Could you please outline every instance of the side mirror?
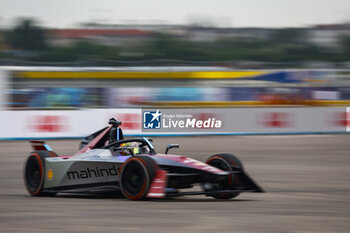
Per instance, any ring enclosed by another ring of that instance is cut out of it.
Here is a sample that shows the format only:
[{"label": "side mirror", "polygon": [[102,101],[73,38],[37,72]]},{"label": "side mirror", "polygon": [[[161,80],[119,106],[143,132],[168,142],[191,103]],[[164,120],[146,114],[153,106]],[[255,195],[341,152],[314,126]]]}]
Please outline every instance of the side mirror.
[{"label": "side mirror", "polygon": [[179,144],[169,144],[166,149],[165,152],[166,155],[170,149],[175,148],[179,148]]}]

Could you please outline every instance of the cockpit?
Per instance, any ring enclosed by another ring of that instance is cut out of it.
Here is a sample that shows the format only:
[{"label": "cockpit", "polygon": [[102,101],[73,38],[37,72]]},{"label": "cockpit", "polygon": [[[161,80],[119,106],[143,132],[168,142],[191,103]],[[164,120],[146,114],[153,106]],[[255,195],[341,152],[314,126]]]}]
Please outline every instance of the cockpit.
[{"label": "cockpit", "polygon": [[143,154],[156,154],[154,148],[149,139],[143,137],[143,138],[132,139],[120,140],[113,142],[102,148],[105,149],[110,149],[112,153],[112,155],[120,155],[131,156]]},{"label": "cockpit", "polygon": [[111,118],[109,121],[110,126],[102,129],[88,136],[81,142],[80,149],[79,153],[85,152],[90,149],[109,149],[113,156],[120,155],[131,156],[143,154],[156,154],[156,152],[152,144],[151,145],[152,140],[144,137],[140,138],[124,139],[123,130],[120,128],[121,122]]}]

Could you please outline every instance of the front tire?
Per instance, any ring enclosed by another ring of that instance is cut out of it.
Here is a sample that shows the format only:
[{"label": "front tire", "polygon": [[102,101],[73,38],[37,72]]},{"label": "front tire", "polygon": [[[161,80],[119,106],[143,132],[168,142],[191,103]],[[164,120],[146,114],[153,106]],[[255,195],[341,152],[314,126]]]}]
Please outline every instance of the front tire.
[{"label": "front tire", "polygon": [[35,152],[31,152],[26,161],[24,171],[24,182],[28,192],[33,196],[52,196],[56,194],[57,193],[45,192],[43,190],[44,183],[45,177],[45,158],[50,157],[57,157],[57,153],[50,151],[33,151]]},{"label": "front tire", "polygon": [[135,156],[128,159],[122,167],[120,175],[120,187],[123,195],[130,200],[138,200],[145,199],[155,175],[158,168],[157,164],[151,158],[144,156]]},{"label": "front tire", "polygon": [[[231,154],[217,154],[212,156],[207,159],[206,163],[221,170],[226,171],[233,171],[237,169],[244,171],[243,170],[243,166],[240,160],[235,156]],[[223,189],[229,190],[234,189],[236,185],[239,181],[239,177],[236,175],[231,175],[230,179],[226,182],[222,184],[221,184]],[[232,194],[226,194],[222,193],[224,194],[217,194],[211,195],[216,199],[229,199],[237,197],[240,193]]]}]

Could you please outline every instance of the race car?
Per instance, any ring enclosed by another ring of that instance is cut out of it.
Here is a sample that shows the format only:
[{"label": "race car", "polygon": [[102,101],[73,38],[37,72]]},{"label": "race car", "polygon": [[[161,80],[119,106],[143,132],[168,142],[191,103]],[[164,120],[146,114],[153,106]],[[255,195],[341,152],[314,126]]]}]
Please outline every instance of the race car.
[{"label": "race car", "polygon": [[24,179],[27,190],[33,196],[52,196],[58,193],[93,193],[116,192],[131,200],[139,200],[153,198],[175,197],[186,195],[204,195],[213,197],[217,199],[228,199],[236,197],[243,192],[265,192],[262,188],[246,173],[240,160],[232,154],[216,154],[209,157],[204,163],[186,156],[168,154],[168,150],[179,147],[176,143],[168,145],[164,154],[157,153],[150,139],[145,137],[129,139],[125,139],[121,127],[121,122],[111,118],[108,126],[88,136],[81,142],[79,151],[72,155],[57,155],[44,141],[31,141],[34,151],[29,154],[24,167]]}]

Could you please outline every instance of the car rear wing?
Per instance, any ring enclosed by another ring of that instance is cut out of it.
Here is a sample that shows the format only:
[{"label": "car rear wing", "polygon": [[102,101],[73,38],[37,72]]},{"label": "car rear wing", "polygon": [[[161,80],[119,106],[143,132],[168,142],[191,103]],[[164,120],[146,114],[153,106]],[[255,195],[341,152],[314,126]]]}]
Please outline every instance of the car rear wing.
[{"label": "car rear wing", "polygon": [[30,142],[30,143],[32,147],[34,150],[35,151],[40,151],[38,150],[45,151],[52,151],[51,147],[43,141],[33,140],[31,141]]}]

